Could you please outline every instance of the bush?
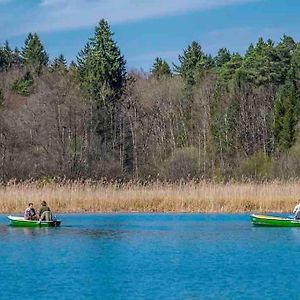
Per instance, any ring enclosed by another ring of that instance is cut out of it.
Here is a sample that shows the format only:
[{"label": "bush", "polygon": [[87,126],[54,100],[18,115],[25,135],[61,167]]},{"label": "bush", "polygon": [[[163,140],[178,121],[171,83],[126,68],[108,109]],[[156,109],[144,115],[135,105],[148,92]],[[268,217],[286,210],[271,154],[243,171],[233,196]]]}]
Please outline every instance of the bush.
[{"label": "bush", "polygon": [[239,177],[249,179],[255,180],[259,180],[270,177],[272,173],[272,161],[270,157],[265,154],[261,152],[259,152],[255,154],[242,161],[239,168],[238,167],[237,173]]},{"label": "bush", "polygon": [[178,149],[174,152],[172,156],[167,159],[164,163],[161,172],[162,175],[165,179],[174,181],[182,179],[191,179],[197,177],[199,168],[199,161],[197,156],[197,152],[196,148],[190,147]]},{"label": "bush", "polygon": [[281,154],[281,155],[275,162],[274,160],[273,173],[274,177],[282,179],[286,179],[299,178],[300,176],[300,144],[298,141],[294,146],[287,151]]}]

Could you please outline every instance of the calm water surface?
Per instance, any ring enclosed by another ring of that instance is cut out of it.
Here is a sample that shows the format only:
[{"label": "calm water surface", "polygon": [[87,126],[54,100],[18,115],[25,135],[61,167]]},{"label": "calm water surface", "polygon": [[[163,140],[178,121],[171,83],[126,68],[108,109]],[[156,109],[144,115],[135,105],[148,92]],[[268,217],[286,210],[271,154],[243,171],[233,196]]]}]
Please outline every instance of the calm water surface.
[{"label": "calm water surface", "polygon": [[60,215],[63,223],[61,228],[37,229],[14,228],[7,226],[6,216],[0,216],[0,299],[6,299],[149,299],[300,299],[300,230],[296,228],[255,228],[250,224],[248,215],[177,214],[98,214],[96,215]]}]

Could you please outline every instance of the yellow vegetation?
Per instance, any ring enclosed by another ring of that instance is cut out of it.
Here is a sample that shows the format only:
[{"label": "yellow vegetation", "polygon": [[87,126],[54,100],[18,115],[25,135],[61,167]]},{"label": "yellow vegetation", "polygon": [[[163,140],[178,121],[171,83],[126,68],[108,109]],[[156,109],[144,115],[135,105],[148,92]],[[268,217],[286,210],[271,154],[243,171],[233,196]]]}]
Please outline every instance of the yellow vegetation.
[{"label": "yellow vegetation", "polygon": [[22,213],[28,202],[33,202],[37,208],[42,200],[46,200],[54,212],[182,212],[250,212],[290,212],[300,197],[300,182],[275,182],[258,184],[252,183],[239,183],[221,184],[206,182],[197,183],[193,182],[179,184],[171,183],[152,183],[145,185],[134,183],[119,184],[115,183],[93,183],[88,181],[83,183],[79,182],[49,183],[33,182],[17,183],[11,182],[7,185],[0,186],[0,213]]}]

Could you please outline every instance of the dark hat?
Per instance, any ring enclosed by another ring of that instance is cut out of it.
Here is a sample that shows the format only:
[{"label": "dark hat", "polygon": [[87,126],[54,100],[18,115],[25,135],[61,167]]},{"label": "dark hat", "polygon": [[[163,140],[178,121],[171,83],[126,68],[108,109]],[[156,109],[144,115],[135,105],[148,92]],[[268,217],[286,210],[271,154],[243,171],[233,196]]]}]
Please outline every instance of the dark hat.
[{"label": "dark hat", "polygon": [[46,201],[42,201],[41,204],[42,206],[46,206],[47,205]]}]

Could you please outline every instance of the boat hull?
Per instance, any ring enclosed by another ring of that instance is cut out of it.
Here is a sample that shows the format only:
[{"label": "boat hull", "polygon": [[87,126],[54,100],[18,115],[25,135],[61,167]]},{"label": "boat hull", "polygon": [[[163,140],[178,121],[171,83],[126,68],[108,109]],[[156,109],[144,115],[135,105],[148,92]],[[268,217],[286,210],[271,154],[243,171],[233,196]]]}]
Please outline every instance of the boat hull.
[{"label": "boat hull", "polygon": [[300,227],[300,220],[296,220],[291,218],[285,218],[273,216],[261,215],[256,215],[254,214],[250,216],[252,224],[257,226],[261,226],[280,227]]},{"label": "boat hull", "polygon": [[8,216],[8,218],[10,221],[10,226],[19,227],[56,227],[60,226],[61,222],[62,221],[57,220],[49,221],[40,221],[42,222],[31,220],[25,220],[24,218],[20,217]]}]

